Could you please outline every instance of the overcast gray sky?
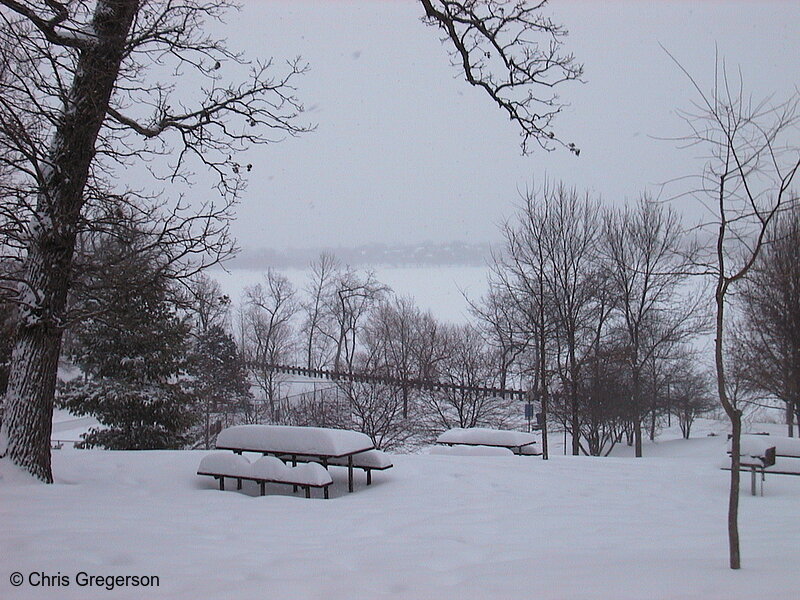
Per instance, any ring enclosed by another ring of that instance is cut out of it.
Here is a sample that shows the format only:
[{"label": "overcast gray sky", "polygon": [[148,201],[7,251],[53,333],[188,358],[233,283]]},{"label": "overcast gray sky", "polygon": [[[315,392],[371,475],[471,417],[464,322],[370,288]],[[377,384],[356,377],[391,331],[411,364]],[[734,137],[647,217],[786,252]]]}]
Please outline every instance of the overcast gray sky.
[{"label": "overcast gray sky", "polygon": [[800,1],[598,1],[552,0],[549,11],[571,31],[565,45],[585,66],[585,84],[567,84],[560,88],[562,98],[570,103],[555,125],[563,140],[575,142],[582,150],[577,159],[565,150],[520,157],[518,131],[480,91],[469,86],[452,66],[436,31],[420,22],[422,7],[414,0],[342,2],[244,0],[244,10],[224,30],[232,45],[255,57],[291,58],[299,54],[311,64],[311,71],[299,81],[299,94],[317,131],[252,153],[246,159],[255,166],[233,230],[243,247],[286,248],[357,245],[374,242],[399,243],[458,240],[489,242],[499,240],[498,224],[513,213],[521,189],[547,176],[590,190],[612,202],[636,197],[643,189],[658,193],[658,184],[698,168],[690,153],[657,138],[686,133],[674,110],[687,107],[692,95],[690,84],[659,46],[665,46],[703,83],[713,78],[715,46],[730,67],[741,67],[747,87],[757,95],[785,95],[797,88],[800,69]]}]

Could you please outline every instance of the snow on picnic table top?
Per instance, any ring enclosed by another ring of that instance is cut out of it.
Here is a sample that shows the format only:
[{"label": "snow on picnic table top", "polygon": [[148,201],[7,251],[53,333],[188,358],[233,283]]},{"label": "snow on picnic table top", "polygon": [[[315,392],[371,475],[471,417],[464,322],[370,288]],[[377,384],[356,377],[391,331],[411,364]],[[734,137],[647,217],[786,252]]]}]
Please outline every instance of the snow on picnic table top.
[{"label": "snow on picnic table top", "polygon": [[366,435],[356,431],[310,427],[267,425],[241,425],[227,428],[220,432],[217,439],[216,446],[221,449],[315,456],[340,457],[365,451],[374,448],[372,440]]},{"label": "snow on picnic table top", "polygon": [[[781,436],[750,434],[742,434],[741,439],[740,456],[763,456],[767,448],[775,446],[777,456],[786,456],[800,458],[800,439]],[[727,449],[730,453],[731,443],[729,439]]]},{"label": "snow on picnic table top", "polygon": [[437,439],[437,443],[442,444],[455,444],[476,445],[510,447],[519,447],[535,443],[536,438],[533,434],[524,432],[505,430],[500,430],[485,428],[455,428],[444,432]]}]

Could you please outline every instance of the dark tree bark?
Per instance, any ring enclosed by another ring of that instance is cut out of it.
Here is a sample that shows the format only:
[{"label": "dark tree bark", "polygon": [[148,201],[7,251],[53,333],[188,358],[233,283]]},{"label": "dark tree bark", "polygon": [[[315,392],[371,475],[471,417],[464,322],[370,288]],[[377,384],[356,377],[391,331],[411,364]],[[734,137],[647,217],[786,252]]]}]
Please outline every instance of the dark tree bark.
[{"label": "dark tree bark", "polygon": [[[68,326],[67,299],[74,280],[78,236],[108,229],[105,219],[115,212],[99,210],[117,202],[140,220],[155,219],[155,212],[125,199],[125,194],[112,194],[111,164],[126,165],[133,159],[168,153],[170,145],[160,137],[173,134],[180,151],[167,176],[186,179],[185,165],[191,156],[219,176],[219,190],[228,198],[222,210],[207,205],[194,213],[178,201],[164,220],[150,228],[153,247],[161,249],[165,265],[202,256],[213,263],[231,249],[226,230],[232,204],[241,188],[240,168],[230,157],[238,149],[253,143],[267,143],[263,125],[293,134],[306,130],[292,123],[302,108],[291,94],[290,78],[303,70],[294,62],[287,77],[275,80],[268,72],[269,64],[254,66],[250,82],[237,86],[212,85],[196,110],[176,112],[170,107],[185,108],[181,102],[172,103],[170,86],[145,83],[143,76],[155,55],[220,83],[216,70],[221,59],[243,64],[241,58],[201,32],[202,19],[219,17],[227,6],[226,0],[191,1],[98,0],[90,13],[89,4],[49,0],[43,3],[0,0],[0,49],[13,68],[3,72],[3,94],[0,98],[0,167],[13,173],[10,181],[3,181],[1,244],[4,255],[20,265],[12,279],[4,278],[0,290],[21,314],[13,352],[0,439],[0,456],[6,456],[45,482],[52,482],[49,440],[59,353],[64,329]],[[140,122],[125,112],[153,110]]]},{"label": "dark tree bark", "polygon": [[78,224],[84,200],[84,190],[95,153],[95,145],[118,74],[127,36],[138,5],[137,0],[103,0],[97,4],[91,24],[95,40],[82,49],[61,117],[48,150],[24,267],[25,284],[20,294],[28,297],[13,353],[4,419],[0,436],[0,452],[44,481],[52,482],[49,447],[55,384],[63,321]]}]

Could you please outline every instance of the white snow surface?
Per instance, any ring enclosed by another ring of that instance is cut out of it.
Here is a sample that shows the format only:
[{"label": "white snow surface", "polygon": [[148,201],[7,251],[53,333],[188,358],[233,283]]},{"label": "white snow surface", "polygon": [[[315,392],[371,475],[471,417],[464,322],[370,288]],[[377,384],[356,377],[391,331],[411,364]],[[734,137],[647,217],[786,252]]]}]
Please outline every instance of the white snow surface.
[{"label": "white snow surface", "polygon": [[[374,449],[353,455],[353,464],[357,467],[364,467],[378,469],[385,469],[393,466],[390,456],[380,450]],[[332,459],[329,463],[335,465],[347,465],[347,458],[341,458],[337,459]]]},{"label": "white snow surface", "polygon": [[216,444],[218,448],[229,449],[239,449],[290,454],[340,456],[374,448],[373,443],[367,435],[356,431],[309,427],[266,425],[241,425],[227,428],[219,433]]},{"label": "white snow surface", "polygon": [[[739,518],[743,569],[732,572],[727,565],[726,515],[729,475],[715,464],[726,453],[726,436],[706,437],[698,425],[698,436],[687,441],[665,436],[644,445],[644,458],[563,457],[553,435],[550,459],[412,455],[392,455],[395,468],[379,474],[367,488],[363,474],[355,473],[356,492],[347,494],[347,471],[332,470],[331,500],[305,498],[288,486],[276,487],[260,498],[257,484],[245,481],[242,491],[219,491],[215,481],[195,475],[204,451],[133,452],[65,449],[53,453],[54,485],[39,484],[5,460],[0,460],[0,564],[0,596],[5,600],[83,600],[95,598],[188,600],[209,599],[402,599],[473,600],[523,598],[550,600],[640,600],[657,599],[784,600],[795,597],[800,583],[796,546],[800,535],[800,477],[768,476],[764,497],[750,496],[747,478],[742,481]],[[73,577],[80,571],[98,575],[158,575],[159,588],[78,588]],[[16,571],[69,575],[70,587],[11,587],[8,576]]]},{"label": "white snow surface", "polygon": [[514,454],[510,449],[501,447],[478,445],[474,446],[460,445],[452,446],[435,446],[430,448],[430,455],[463,456],[514,456]]},{"label": "white snow surface", "polygon": [[290,478],[285,481],[294,482],[300,482],[315,486],[320,486],[332,483],[332,478],[328,470],[318,463],[311,462],[297,465],[288,469],[287,476]]},{"label": "white snow surface", "polygon": [[437,443],[444,444],[477,444],[491,446],[517,447],[537,442],[537,437],[530,433],[506,430],[500,430],[485,428],[454,428],[442,433],[437,439]]},{"label": "white snow surface", "polygon": [[251,467],[251,474],[257,478],[280,481],[286,478],[286,472],[289,468],[279,458],[272,456],[263,456],[255,461]]},{"label": "white snow surface", "polygon": [[302,464],[292,467],[283,463],[280,459],[270,456],[264,456],[255,461],[252,465],[250,473],[257,478],[282,482],[305,484],[316,486],[326,485],[332,482],[331,476],[323,466],[317,463]]},{"label": "white snow surface", "polygon": [[228,452],[215,452],[203,457],[197,469],[198,474],[205,474],[235,476],[248,477],[251,475],[251,465],[249,461],[246,457]]}]

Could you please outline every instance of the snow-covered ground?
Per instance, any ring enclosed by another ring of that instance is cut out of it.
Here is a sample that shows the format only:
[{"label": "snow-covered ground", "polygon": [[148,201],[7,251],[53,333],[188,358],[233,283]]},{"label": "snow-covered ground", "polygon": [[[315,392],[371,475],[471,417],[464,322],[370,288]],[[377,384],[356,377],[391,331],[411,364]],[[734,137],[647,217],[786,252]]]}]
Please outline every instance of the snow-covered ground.
[{"label": "snow-covered ground", "polygon": [[[171,600],[207,598],[331,599],[392,598],[459,600],[496,598],[591,599],[784,599],[796,597],[800,576],[797,561],[800,532],[800,477],[768,477],[765,497],[750,497],[748,478],[743,478],[740,517],[743,569],[734,573],[727,568],[726,508],[728,474],[717,468],[725,450],[724,424],[706,420],[697,426],[697,439],[676,441],[674,428],[646,446],[644,459],[564,457],[557,446],[549,462],[536,457],[395,455],[393,469],[375,474],[370,488],[359,471],[355,493],[347,494],[346,469],[334,469],[330,501],[291,494],[291,487],[268,486],[268,496],[258,498],[256,486],[246,484],[243,492],[216,490],[214,480],[194,475],[204,451],[111,452],[64,449],[53,452],[55,485],[36,484],[5,461],[0,461],[0,544],[1,552],[0,597],[7,599],[167,598]],[[95,575],[157,575],[159,588],[79,588],[75,576],[80,572]],[[61,587],[32,587],[27,579],[32,572],[61,577]],[[24,585],[13,588],[9,579],[15,571],[24,575]]]}]

